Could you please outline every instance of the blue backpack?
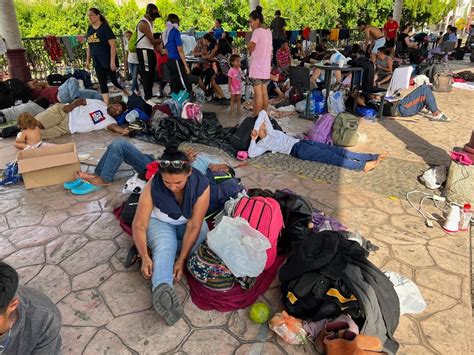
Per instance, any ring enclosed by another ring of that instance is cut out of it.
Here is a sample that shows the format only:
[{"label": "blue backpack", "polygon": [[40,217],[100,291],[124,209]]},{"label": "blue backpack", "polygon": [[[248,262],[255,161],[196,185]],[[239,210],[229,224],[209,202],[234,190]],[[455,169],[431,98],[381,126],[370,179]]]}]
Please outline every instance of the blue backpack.
[{"label": "blue backpack", "polygon": [[22,181],[22,179],[19,173],[18,169],[18,165],[17,161],[12,161],[14,162],[7,163],[4,170],[3,174],[3,178],[0,182],[0,186],[15,184],[21,181]]}]

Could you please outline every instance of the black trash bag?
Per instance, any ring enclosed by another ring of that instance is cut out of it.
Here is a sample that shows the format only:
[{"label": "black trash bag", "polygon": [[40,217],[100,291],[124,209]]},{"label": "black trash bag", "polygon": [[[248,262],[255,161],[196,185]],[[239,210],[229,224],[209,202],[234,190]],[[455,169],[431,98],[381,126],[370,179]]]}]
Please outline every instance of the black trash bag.
[{"label": "black trash bag", "polygon": [[6,83],[9,87],[14,101],[20,100],[24,103],[29,102],[27,101],[32,100],[32,90],[26,83],[21,80],[14,78],[7,80]]},{"label": "black trash bag", "polygon": [[11,92],[11,90],[9,86],[6,82],[0,82],[0,109],[3,109],[8,108],[13,106],[15,102],[14,101],[13,96]]}]

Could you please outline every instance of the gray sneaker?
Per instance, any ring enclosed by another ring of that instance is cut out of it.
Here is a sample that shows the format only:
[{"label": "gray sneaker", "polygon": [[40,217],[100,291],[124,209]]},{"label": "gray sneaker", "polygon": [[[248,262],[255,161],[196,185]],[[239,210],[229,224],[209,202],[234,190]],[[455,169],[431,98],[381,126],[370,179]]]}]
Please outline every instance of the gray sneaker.
[{"label": "gray sneaker", "polygon": [[166,323],[170,326],[174,324],[182,317],[183,313],[183,308],[173,287],[167,284],[163,283],[156,287],[153,291],[152,296],[152,301],[154,309],[163,317]]}]

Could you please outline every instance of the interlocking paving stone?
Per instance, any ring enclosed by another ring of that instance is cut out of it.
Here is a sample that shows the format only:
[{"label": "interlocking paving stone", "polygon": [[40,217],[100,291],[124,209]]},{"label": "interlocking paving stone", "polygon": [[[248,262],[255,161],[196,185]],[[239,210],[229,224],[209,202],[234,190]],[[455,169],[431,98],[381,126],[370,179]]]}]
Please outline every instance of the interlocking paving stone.
[{"label": "interlocking paving stone", "polygon": [[75,291],[98,287],[107,279],[114,273],[112,269],[107,263],[98,266],[90,270],[76,276],[72,280],[72,290]]},{"label": "interlocking paving stone", "polygon": [[57,264],[61,262],[71,255],[87,243],[88,239],[84,236],[80,234],[64,234],[50,242],[46,246],[46,259],[47,263],[53,264]]},{"label": "interlocking paving stone", "polygon": [[44,264],[45,260],[44,251],[44,247],[38,246],[39,247],[25,248],[17,251],[11,254],[6,258],[2,261],[16,268],[20,268],[26,266]]},{"label": "interlocking paving stone", "polygon": [[94,222],[100,217],[100,213],[90,213],[92,214],[78,215],[80,216],[71,217],[64,222],[61,226],[62,233],[75,233],[84,232]]},{"label": "interlocking paving stone", "polygon": [[71,287],[68,275],[60,268],[54,265],[46,265],[39,274],[35,276],[32,280],[28,282],[28,286],[39,290],[46,294],[54,303],[56,303],[71,292]]},{"label": "interlocking paving stone", "polygon": [[44,216],[45,208],[41,205],[30,205],[18,207],[6,214],[6,215],[10,228],[15,228],[19,227],[30,226],[38,224],[42,220]]},{"label": "interlocking paving stone", "polygon": [[15,246],[19,248],[24,247],[31,247],[44,244],[56,238],[59,234],[58,229],[54,227],[40,226],[31,226],[27,227],[23,227],[12,229],[2,234],[7,237]]},{"label": "interlocking paving stone", "polygon": [[62,325],[79,326],[91,326],[98,327],[106,325],[114,318],[98,292],[94,290],[86,290],[82,291],[73,292],[57,304],[62,316]]},{"label": "interlocking paving stone", "polygon": [[93,327],[79,327],[61,326],[62,349],[63,354],[73,355],[71,354],[82,354],[82,353],[86,346],[95,334],[97,332],[97,328]]},{"label": "interlocking paving stone", "polygon": [[[184,339],[191,329],[182,318],[170,328],[159,315],[153,309],[145,311],[126,315],[118,317],[112,320],[106,327],[113,332],[118,335],[127,346],[141,354],[151,354],[156,353],[157,349],[163,353],[174,350]],[[204,341],[201,345],[206,344]]]},{"label": "interlocking paving stone", "polygon": [[93,239],[111,239],[117,236],[122,233],[122,228],[118,225],[116,217],[111,213],[103,213],[98,220],[93,223],[86,232],[86,234]]},{"label": "interlocking paving stone", "polygon": [[94,241],[86,243],[84,246],[61,263],[61,265],[70,275],[74,276],[91,269],[98,265],[102,264],[110,259],[117,249],[113,241],[107,241]]},{"label": "interlocking paving stone", "polygon": [[135,272],[131,273],[117,273],[113,275],[98,288],[113,313],[115,317],[125,314],[145,310],[151,307],[151,292],[150,285],[147,284],[139,272]]},{"label": "interlocking paving stone", "polygon": [[188,353],[197,355],[218,354],[233,354],[236,347],[238,347],[239,343],[236,339],[222,329],[213,329],[209,330],[197,330],[188,338],[183,346],[183,350]]},{"label": "interlocking paving stone", "polygon": [[83,353],[84,355],[105,354],[133,354],[122,344],[121,339],[111,332],[105,329],[102,329],[98,332],[97,332],[91,341],[87,346]]}]

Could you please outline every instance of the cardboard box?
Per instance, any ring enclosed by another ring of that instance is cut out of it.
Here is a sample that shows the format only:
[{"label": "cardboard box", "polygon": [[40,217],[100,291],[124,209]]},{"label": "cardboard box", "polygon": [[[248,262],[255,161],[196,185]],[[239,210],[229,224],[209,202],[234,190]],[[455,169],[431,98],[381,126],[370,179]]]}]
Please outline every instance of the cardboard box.
[{"label": "cardboard box", "polygon": [[75,179],[80,168],[76,147],[74,143],[70,143],[35,149],[21,150],[17,156],[19,171],[23,178],[26,189],[55,185],[70,181]]}]

